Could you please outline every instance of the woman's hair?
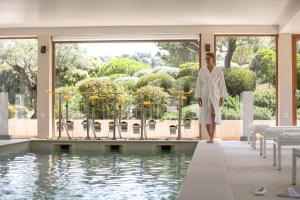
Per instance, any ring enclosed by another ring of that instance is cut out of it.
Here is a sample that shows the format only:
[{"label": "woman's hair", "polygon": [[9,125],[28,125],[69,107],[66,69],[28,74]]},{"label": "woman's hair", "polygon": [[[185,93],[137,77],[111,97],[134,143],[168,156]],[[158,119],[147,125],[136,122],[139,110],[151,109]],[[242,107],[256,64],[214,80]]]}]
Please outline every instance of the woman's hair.
[{"label": "woman's hair", "polygon": [[215,53],[211,52],[209,52],[205,54],[207,55],[205,56],[211,57],[213,60],[215,64]]}]

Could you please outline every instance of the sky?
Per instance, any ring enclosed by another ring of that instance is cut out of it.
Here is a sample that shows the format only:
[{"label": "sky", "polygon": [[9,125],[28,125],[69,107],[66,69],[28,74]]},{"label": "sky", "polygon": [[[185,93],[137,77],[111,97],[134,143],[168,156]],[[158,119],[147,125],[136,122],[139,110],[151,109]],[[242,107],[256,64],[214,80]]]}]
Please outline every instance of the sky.
[{"label": "sky", "polygon": [[157,45],[154,44],[156,43],[149,42],[143,43],[145,42],[137,42],[133,43],[81,43],[80,46],[84,47],[87,51],[88,55],[97,57],[108,56],[112,57],[117,56],[124,54],[128,54],[131,55],[135,53],[136,52],[141,52],[150,53],[153,55],[157,54],[158,49]]}]

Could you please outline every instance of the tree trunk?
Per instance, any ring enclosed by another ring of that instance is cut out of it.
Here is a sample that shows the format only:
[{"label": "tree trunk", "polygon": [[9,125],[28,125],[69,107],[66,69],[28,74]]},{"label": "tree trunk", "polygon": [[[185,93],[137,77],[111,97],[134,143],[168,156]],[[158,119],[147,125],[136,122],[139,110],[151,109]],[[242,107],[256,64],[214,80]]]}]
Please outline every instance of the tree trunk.
[{"label": "tree trunk", "polygon": [[232,58],[233,54],[236,49],[236,39],[231,38],[227,40],[228,47],[227,50],[227,55],[226,53],[224,64],[225,68],[230,68]]}]

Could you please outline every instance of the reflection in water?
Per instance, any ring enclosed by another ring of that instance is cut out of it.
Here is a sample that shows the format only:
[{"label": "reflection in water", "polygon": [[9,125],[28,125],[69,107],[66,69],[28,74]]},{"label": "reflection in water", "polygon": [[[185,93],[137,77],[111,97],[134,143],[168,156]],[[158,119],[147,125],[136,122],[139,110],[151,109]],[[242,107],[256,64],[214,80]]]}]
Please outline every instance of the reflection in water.
[{"label": "reflection in water", "polygon": [[13,155],[0,156],[0,199],[97,199],[106,200],[135,199],[139,200],[148,199],[175,199],[179,191],[181,183],[186,173],[192,154],[178,153],[140,153],[136,154],[108,153],[102,153],[88,152],[72,154],[66,153],[52,153],[41,152],[37,153],[21,153]]}]

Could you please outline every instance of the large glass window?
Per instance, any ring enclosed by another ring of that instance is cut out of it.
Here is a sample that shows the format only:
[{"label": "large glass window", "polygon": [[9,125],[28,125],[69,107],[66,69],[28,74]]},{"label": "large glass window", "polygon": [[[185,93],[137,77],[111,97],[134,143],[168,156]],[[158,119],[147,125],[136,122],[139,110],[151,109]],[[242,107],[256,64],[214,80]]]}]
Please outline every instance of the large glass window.
[{"label": "large glass window", "polygon": [[37,59],[38,55],[37,48],[38,44],[36,39],[0,39],[0,92],[8,92],[9,108],[9,134],[15,137],[31,137],[37,135]]},{"label": "large glass window", "polygon": [[216,36],[216,49],[217,67],[223,68],[226,83],[229,95],[222,110],[222,116],[224,120],[223,126],[218,127],[217,134],[223,136],[240,136],[242,131],[241,114],[241,94],[245,91],[253,91],[254,112],[253,113],[254,123],[276,125],[276,36]]},{"label": "large glass window", "polygon": [[[143,131],[143,137],[152,138],[162,138],[177,137],[179,130],[179,115],[182,115],[180,133],[183,138],[199,137],[197,120],[198,106],[193,97],[193,91],[198,73],[199,63],[199,41],[158,41],[156,42],[127,42],[83,43],[55,43],[56,80],[55,123],[55,135],[59,136],[59,125],[67,121],[66,129],[61,130],[62,137],[67,137],[67,131],[71,137],[87,137],[87,119],[91,119],[93,123],[89,130],[90,137],[94,137],[94,131],[97,137],[113,137],[113,125],[116,121],[116,137],[129,138],[140,138]],[[61,116],[63,121],[59,124],[59,93],[61,93]],[[145,125],[143,130],[139,127],[143,124]]]}]

